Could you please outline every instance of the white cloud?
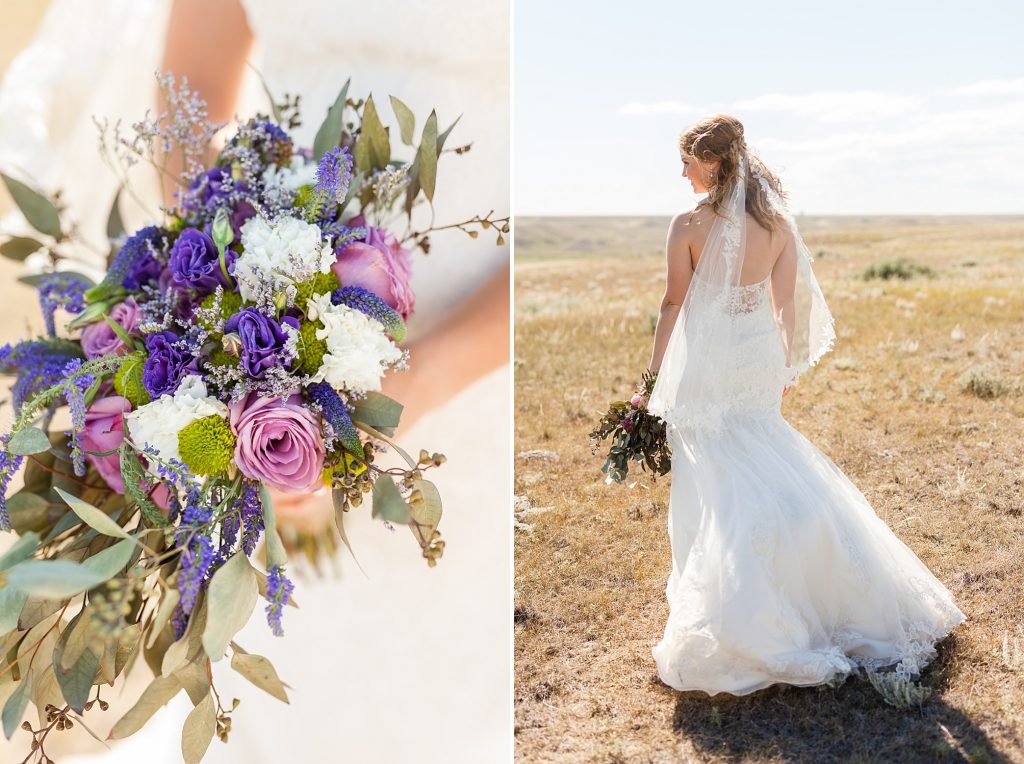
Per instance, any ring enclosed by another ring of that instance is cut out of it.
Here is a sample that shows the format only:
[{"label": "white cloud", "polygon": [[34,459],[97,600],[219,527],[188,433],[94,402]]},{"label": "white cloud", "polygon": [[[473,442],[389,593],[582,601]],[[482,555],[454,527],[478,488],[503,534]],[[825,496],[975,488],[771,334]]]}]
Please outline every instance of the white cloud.
[{"label": "white cloud", "polygon": [[632,116],[645,115],[681,114],[694,115],[704,114],[706,110],[700,107],[677,101],[668,100],[650,103],[630,103],[620,106],[618,110],[619,114]]},{"label": "white cloud", "polygon": [[1019,79],[1000,79],[980,81],[969,85],[953,88],[946,91],[946,95],[959,96],[1020,95],[1024,93],[1024,78]]},{"label": "white cloud", "polygon": [[736,112],[751,111],[766,111],[789,112],[798,116],[816,119],[825,122],[844,122],[867,121],[885,117],[904,116],[918,111],[923,101],[920,97],[899,95],[875,91],[827,91],[800,95],[770,94],[734,103],[733,108]]}]

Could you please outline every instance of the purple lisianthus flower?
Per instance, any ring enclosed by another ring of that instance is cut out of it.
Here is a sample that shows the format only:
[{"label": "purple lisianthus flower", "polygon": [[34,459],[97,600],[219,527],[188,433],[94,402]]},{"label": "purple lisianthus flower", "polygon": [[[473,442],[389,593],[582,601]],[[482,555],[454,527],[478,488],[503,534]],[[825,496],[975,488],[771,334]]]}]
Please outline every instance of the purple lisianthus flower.
[{"label": "purple lisianthus flower", "polygon": [[197,176],[195,181],[191,184],[187,198],[182,206],[189,211],[196,211],[199,207],[220,206],[226,204],[229,196],[234,187],[231,178],[230,168],[220,167],[215,167]]},{"label": "purple lisianthus flower", "polygon": [[262,379],[269,368],[285,363],[287,358],[283,348],[289,337],[282,325],[286,324],[297,330],[299,326],[297,319],[286,316],[279,321],[265,315],[255,308],[251,307],[242,310],[231,317],[226,323],[224,329],[225,333],[237,333],[241,343],[241,363],[246,372],[255,379]]},{"label": "purple lisianthus flower", "polygon": [[[183,288],[188,288],[207,293],[213,292],[218,285],[226,287],[230,285],[221,268],[217,249],[211,237],[202,231],[194,228],[186,228],[180,235],[171,250],[169,267],[174,283]],[[225,252],[225,262],[230,273],[237,254],[228,248]]]},{"label": "purple lisianthus flower", "polygon": [[179,337],[169,330],[147,336],[145,342],[148,356],[143,365],[142,380],[144,386],[154,400],[164,394],[173,394],[181,380],[195,365],[195,360],[191,354],[181,348]]}]

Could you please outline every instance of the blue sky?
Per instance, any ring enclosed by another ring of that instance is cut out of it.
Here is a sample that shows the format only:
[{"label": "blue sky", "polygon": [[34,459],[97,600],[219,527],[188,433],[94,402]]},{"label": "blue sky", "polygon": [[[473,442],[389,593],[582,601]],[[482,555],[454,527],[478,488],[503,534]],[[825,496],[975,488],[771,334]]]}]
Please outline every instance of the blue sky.
[{"label": "blue sky", "polygon": [[679,176],[678,133],[703,114],[725,111],[743,120],[748,142],[781,174],[795,210],[809,214],[1024,213],[1024,2],[1001,2],[735,2],[515,0],[514,144],[515,206],[517,214],[662,214],[688,208],[696,199]]}]

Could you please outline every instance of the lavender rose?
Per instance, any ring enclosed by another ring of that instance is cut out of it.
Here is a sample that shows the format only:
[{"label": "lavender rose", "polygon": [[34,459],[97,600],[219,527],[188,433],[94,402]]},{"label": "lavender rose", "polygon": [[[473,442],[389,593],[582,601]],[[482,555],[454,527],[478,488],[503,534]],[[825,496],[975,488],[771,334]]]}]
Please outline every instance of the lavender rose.
[{"label": "lavender rose", "polygon": [[[189,288],[208,293],[214,291],[218,285],[228,287],[229,283],[221,268],[217,249],[211,237],[205,233],[195,228],[186,228],[179,236],[171,249],[169,268],[175,284],[182,288]],[[237,254],[228,248],[225,252],[225,263],[230,273]]]},{"label": "lavender rose", "polygon": [[285,316],[279,322],[265,315],[255,308],[249,307],[232,316],[226,323],[224,329],[225,333],[237,333],[241,343],[241,363],[244,370],[254,379],[262,379],[269,368],[286,363],[284,348],[289,336],[281,324],[287,324],[297,330],[300,323],[294,318]]},{"label": "lavender rose", "polygon": [[[411,253],[402,247],[394,235],[382,228],[368,227],[365,241],[349,243],[339,251],[333,269],[342,286],[359,286],[374,292],[406,320],[412,314],[414,307],[414,295],[409,286],[411,274]],[[354,220],[350,224],[354,226],[361,224]]]},{"label": "lavender rose", "polygon": [[195,371],[195,358],[179,346],[180,338],[171,331],[147,335],[145,342],[148,356],[143,365],[142,376],[143,385],[153,399],[165,394],[173,394],[181,380],[190,371]]},{"label": "lavender rose", "polygon": [[[101,320],[85,327],[82,332],[81,341],[83,351],[87,359],[93,359],[115,353],[121,355],[125,354],[131,350],[120,338],[106,321]],[[140,315],[139,307],[133,298],[129,298],[114,306],[109,313],[109,317],[129,333],[134,332],[137,328]]]},{"label": "lavender rose", "polygon": [[120,469],[120,461],[118,452],[101,457],[94,454],[119,449],[124,438],[122,415],[132,411],[131,403],[125,398],[118,396],[97,399],[86,412],[84,428],[81,434],[81,444],[87,460],[93,465],[112,490],[120,494],[125,494],[125,488]]},{"label": "lavender rose", "polygon": [[319,418],[303,405],[301,396],[297,392],[284,401],[277,397],[267,398],[250,395],[229,407],[231,425],[237,436],[235,451],[236,463],[242,474],[285,493],[310,493],[321,485],[325,449]]}]

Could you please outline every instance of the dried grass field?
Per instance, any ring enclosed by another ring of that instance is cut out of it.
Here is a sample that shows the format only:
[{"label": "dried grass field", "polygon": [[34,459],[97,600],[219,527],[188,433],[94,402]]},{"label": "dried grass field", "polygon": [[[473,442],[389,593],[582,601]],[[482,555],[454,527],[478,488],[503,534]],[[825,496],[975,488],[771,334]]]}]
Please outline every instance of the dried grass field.
[{"label": "dried grass field", "polygon": [[[650,649],[660,638],[668,611],[663,589],[671,565],[666,528],[669,481],[643,475],[634,486],[606,486],[586,436],[610,399],[628,396],[647,363],[663,281],[662,242],[668,219],[518,218],[515,320],[516,436],[516,757],[518,762],[918,762],[1024,762],[1024,517],[1024,217],[908,218],[810,218],[800,223],[837,324],[837,346],[784,400],[783,415],[852,477],[880,515],[950,589],[969,619],[945,643],[921,682],[934,690],[921,709],[901,710],[887,705],[866,681],[851,679],[838,689],[773,688],[742,698],[675,692],[658,681]],[[866,268],[898,257],[908,279],[863,279]],[[908,262],[932,269],[930,276],[906,269]]]}]

